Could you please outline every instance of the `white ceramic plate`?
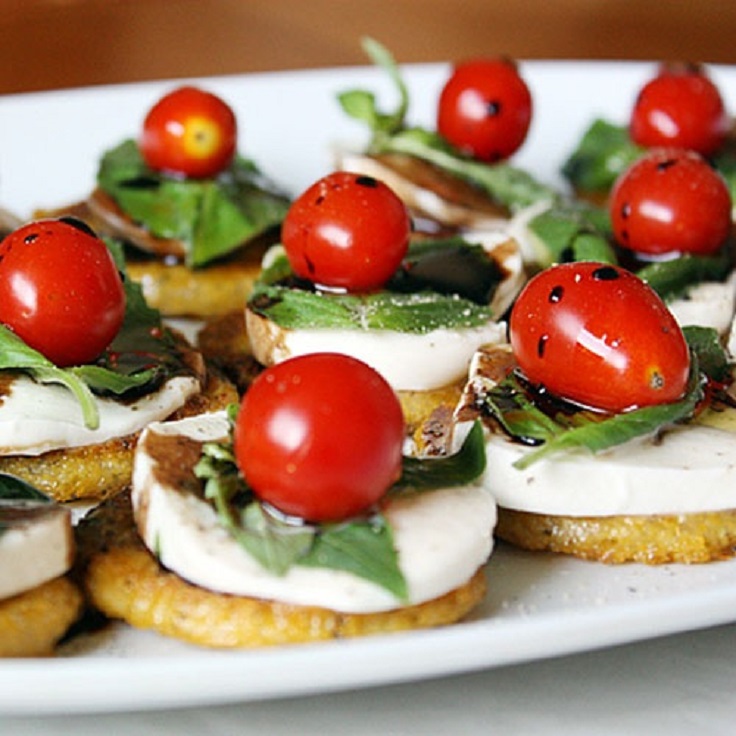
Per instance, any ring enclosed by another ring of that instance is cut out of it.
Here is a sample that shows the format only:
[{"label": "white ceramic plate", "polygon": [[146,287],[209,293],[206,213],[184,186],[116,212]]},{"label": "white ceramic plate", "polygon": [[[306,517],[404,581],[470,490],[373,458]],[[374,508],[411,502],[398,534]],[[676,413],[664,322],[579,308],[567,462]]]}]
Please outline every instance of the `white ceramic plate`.
[{"label": "white ceramic plate", "polygon": [[[189,706],[271,698],[360,687],[446,675],[587,650],[736,620],[736,561],[703,566],[611,567],[558,557],[524,554],[501,546],[488,564],[489,596],[470,621],[444,629],[357,640],[247,652],[211,652],[120,626],[72,643],[55,660],[0,660],[0,714],[67,713]],[[82,197],[92,185],[99,153],[124,137],[134,135],[147,108],[172,82],[0,97],[0,204],[26,217],[36,207],[50,207]],[[394,104],[393,90],[381,73],[365,68],[196,80],[222,95],[236,108],[242,131],[241,151],[257,160],[263,170],[294,194],[331,168],[330,147],[337,141],[365,141],[363,128],[345,118],[334,99],[338,91],[359,86],[375,90],[385,105]],[[559,165],[589,121],[598,114],[623,122],[637,86],[653,71],[653,65],[557,62],[522,65],[535,97],[535,119],[529,140],[515,161],[549,183],[557,180]],[[411,120],[431,125],[433,106],[446,66],[408,67],[404,73],[412,91]],[[732,109],[736,109],[736,68],[714,68],[714,74]]]}]

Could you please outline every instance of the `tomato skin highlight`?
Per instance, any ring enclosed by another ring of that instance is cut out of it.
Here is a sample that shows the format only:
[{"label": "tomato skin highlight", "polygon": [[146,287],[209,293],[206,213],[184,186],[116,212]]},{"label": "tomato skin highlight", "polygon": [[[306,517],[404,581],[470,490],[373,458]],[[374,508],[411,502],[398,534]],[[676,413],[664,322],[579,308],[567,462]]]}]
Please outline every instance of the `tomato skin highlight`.
[{"label": "tomato skin highlight", "polygon": [[690,367],[689,350],[682,331],[672,314],[654,290],[629,271],[606,264],[578,262],[552,266],[533,277],[522,290],[512,310],[510,321],[511,344],[520,369],[531,383],[544,388],[551,394],[593,409],[616,413],[636,408],[675,401],[682,397],[686,389]]},{"label": "tomato skin highlight", "polygon": [[122,325],[125,314],[125,292],[120,274],[105,244],[86,226],[67,218],[56,220],[41,220],[24,225],[7,236],[0,244],[0,320],[30,346],[60,367],[85,364],[94,361],[113,340]]},{"label": "tomato skin highlight", "polygon": [[707,157],[718,151],[723,145],[730,129],[731,122],[719,90],[700,65],[678,65],[662,66],[657,75],[647,82],[639,92],[631,113],[629,128],[631,140],[644,147],[672,146],[693,150]]},{"label": "tomato skin highlight", "polygon": [[378,289],[395,273],[407,252],[412,223],[405,205],[387,185],[372,177],[338,170],[322,178],[305,190],[292,204],[282,224],[281,239],[292,268],[296,275],[322,286],[360,292]]},{"label": "tomato skin highlight", "polygon": [[632,164],[616,181],[610,195],[609,208],[614,236],[620,246],[647,256],[677,255],[683,253],[710,255],[718,251],[724,244],[732,229],[732,203],[729,190],[721,175],[695,152],[678,149],[652,149],[649,153]]},{"label": "tomato skin highlight", "polygon": [[502,58],[470,59],[456,66],[440,93],[437,112],[437,129],[440,135],[457,148],[476,159],[487,162],[493,162],[508,158],[519,149],[525,140],[531,123],[533,103],[530,91],[512,60]]},{"label": "tomato skin highlight", "polygon": [[195,178],[208,178],[216,176],[230,165],[234,157],[237,143],[237,121],[231,108],[218,96],[193,86],[185,86],[176,89],[162,97],[149,111],[145,117],[139,141],[139,149],[146,164],[152,169],[174,175]]},{"label": "tomato skin highlight", "polygon": [[258,497],[283,513],[315,522],[339,521],[365,512],[378,502],[401,474],[404,421],[400,403],[387,382],[374,370],[356,359],[340,354],[317,353],[290,359],[266,369],[253,383],[243,397],[235,426],[234,447],[237,464]]}]

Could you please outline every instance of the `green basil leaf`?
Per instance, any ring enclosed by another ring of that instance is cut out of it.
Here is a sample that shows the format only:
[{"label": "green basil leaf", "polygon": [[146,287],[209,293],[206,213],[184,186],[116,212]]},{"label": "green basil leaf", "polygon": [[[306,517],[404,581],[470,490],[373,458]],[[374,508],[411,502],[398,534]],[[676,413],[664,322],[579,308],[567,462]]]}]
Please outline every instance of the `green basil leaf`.
[{"label": "green basil leaf", "polygon": [[612,124],[602,119],[597,119],[588,128],[575,149],[563,164],[562,172],[565,177],[577,191],[591,193],[600,192],[604,193],[609,191],[616,179],[624,170],[644,153],[644,149],[631,142],[627,127]]},{"label": "green basil leaf", "polygon": [[652,262],[637,271],[637,275],[646,282],[665,300],[670,300],[681,296],[687,292],[688,287],[704,281],[721,281],[725,279],[733,267],[733,260],[729,252],[724,251],[715,256],[699,256],[691,254],[686,254],[670,260]]},{"label": "green basil leaf", "polygon": [[449,456],[425,458],[406,456],[403,461],[401,477],[389,491],[392,496],[402,495],[470,484],[482,474],[486,466],[485,443],[481,422],[475,422],[459,451]]},{"label": "green basil leaf", "polygon": [[304,556],[299,559],[298,564],[302,566],[326,568],[348,572],[381,586],[393,594],[398,600],[405,601],[408,597],[408,590],[406,582],[399,565],[391,528],[383,516],[376,514],[365,520],[355,521],[340,524],[322,525],[311,550]]},{"label": "green basil leaf", "polygon": [[253,311],[288,329],[361,329],[392,330],[423,335],[438,328],[472,328],[482,326],[493,318],[489,308],[455,296],[426,292],[411,294],[380,292],[364,295],[338,294],[313,292],[281,286],[259,286],[248,304]]},{"label": "green basil leaf", "polygon": [[691,325],[683,327],[683,331],[690,349],[695,353],[701,371],[710,379],[718,383],[727,383],[731,378],[732,365],[729,357],[720,340],[717,329],[701,326]]},{"label": "green basil leaf", "polygon": [[186,263],[192,267],[197,267],[228,254],[252,238],[279,224],[288,209],[288,198],[268,186],[253,162],[237,157],[230,168],[214,179],[175,178],[149,170],[142,159],[135,140],[127,140],[103,155],[98,173],[98,185],[135,221],[142,224],[156,237],[181,239],[187,249]]},{"label": "green basil leaf", "polygon": [[0,500],[7,501],[17,500],[52,503],[51,499],[32,485],[21,479],[5,473],[0,473]]}]

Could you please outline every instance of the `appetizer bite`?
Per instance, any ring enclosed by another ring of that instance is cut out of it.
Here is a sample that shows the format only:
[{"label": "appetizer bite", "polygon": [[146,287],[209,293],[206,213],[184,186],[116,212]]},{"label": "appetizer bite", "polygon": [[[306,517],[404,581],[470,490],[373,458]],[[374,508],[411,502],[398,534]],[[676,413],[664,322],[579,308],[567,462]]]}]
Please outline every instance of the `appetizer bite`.
[{"label": "appetizer bite", "polygon": [[34,488],[11,476],[0,474],[0,657],[18,657],[47,656],[53,653],[57,644],[81,615],[83,604],[81,592],[67,576],[74,559],[75,547],[70,512],[55,503]]},{"label": "appetizer bite", "polygon": [[78,526],[82,581],[92,604],[107,616],[205,646],[248,647],[332,639],[449,624],[466,616],[482,599],[486,587],[483,566],[491,552],[495,505],[491,497],[475,483],[484,466],[482,432],[475,426],[457,453],[437,460],[402,457],[404,427],[401,406],[387,382],[368,365],[342,354],[319,353],[288,360],[262,372],[242,399],[238,410],[149,425],[137,446],[131,497],[120,495],[91,512]]},{"label": "appetizer bite", "polygon": [[733,460],[736,436],[722,416],[733,416],[733,400],[727,391],[732,379],[730,362],[714,330],[700,327],[681,328],[657,294],[636,276],[622,268],[606,264],[581,262],[550,267],[529,281],[513,307],[510,322],[510,345],[478,353],[458,416],[461,420],[483,417],[487,432],[487,468],[483,483],[499,504],[498,537],[529,550],[545,550],[613,563],[707,562],[734,556],[736,549],[736,491]]},{"label": "appetizer bite", "polygon": [[0,241],[0,374],[3,394],[0,404],[0,472],[16,475],[57,500],[97,499],[115,494],[130,483],[133,447],[138,434],[149,422],[228,405],[236,394],[230,383],[208,369],[201,355],[177,333],[163,325],[159,313],[147,306],[138,286],[125,276],[121,251],[112,251],[84,222],[71,218],[38,220],[22,226]]},{"label": "appetizer bite", "polygon": [[318,180],[293,202],[282,227],[282,244],[267,253],[263,271],[248,302],[244,319],[254,357],[263,365],[269,366],[294,356],[327,351],[349,354],[373,366],[402,397],[409,425],[421,425],[421,419],[443,404],[450,409],[457,401],[473,352],[481,345],[505,340],[504,314],[526,277],[516,245],[507,238],[471,233],[450,238],[412,238],[411,221],[406,206],[385,183],[366,175],[337,171]]},{"label": "appetizer bite", "polygon": [[216,95],[196,87],[184,86],[167,93],[148,111],[137,139],[128,139],[102,154],[95,189],[85,201],[51,214],[58,215],[66,211],[90,223],[100,235],[115,237],[124,243],[128,274],[142,285],[146,301],[165,316],[205,318],[241,310],[260,265],[264,244],[281,222],[288,203],[287,197],[266,180],[254,162],[237,154],[238,130],[235,116],[229,105]]}]

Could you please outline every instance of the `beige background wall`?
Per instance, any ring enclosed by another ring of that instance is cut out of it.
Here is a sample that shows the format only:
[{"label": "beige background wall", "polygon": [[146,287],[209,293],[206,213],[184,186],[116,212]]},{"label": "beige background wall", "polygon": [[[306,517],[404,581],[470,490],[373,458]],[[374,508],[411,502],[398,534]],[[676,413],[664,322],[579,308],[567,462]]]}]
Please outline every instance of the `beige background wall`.
[{"label": "beige background wall", "polygon": [[736,0],[95,0],[0,0],[0,93],[146,79],[304,67],[365,63],[358,40],[362,34],[372,35],[390,47],[401,62],[454,59],[475,54],[504,53],[517,58],[673,59],[736,63]]}]

